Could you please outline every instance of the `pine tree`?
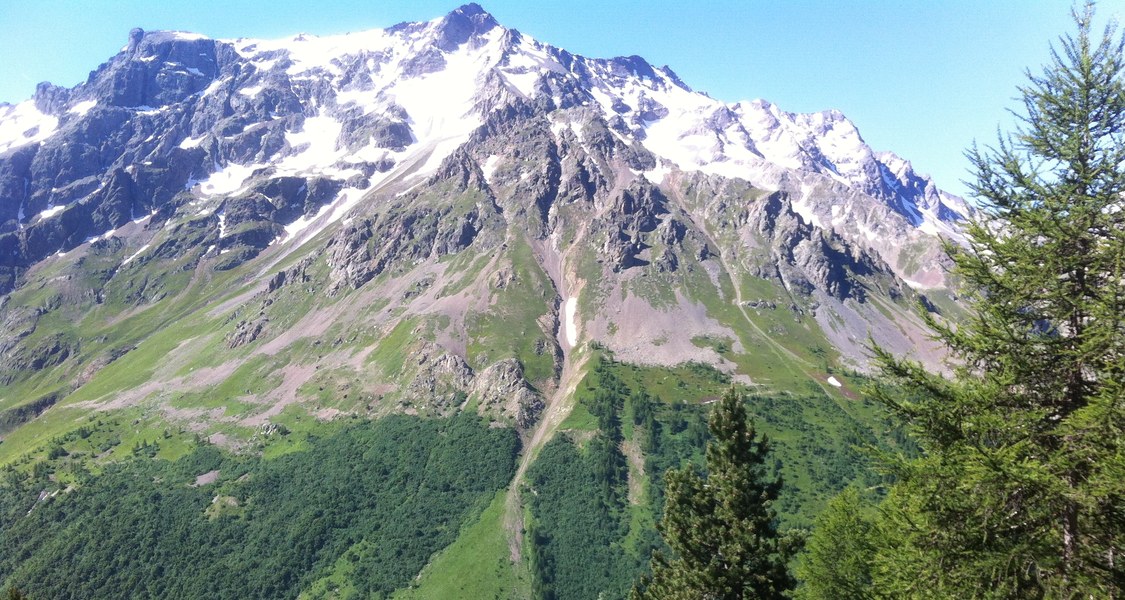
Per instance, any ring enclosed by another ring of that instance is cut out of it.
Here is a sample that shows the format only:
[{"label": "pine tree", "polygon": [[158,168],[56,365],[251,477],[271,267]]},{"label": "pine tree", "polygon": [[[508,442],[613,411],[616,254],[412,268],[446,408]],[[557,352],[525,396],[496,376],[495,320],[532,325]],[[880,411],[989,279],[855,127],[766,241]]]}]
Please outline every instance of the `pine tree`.
[{"label": "pine tree", "polygon": [[742,396],[732,389],[726,393],[713,409],[709,422],[711,437],[706,452],[706,476],[700,476],[690,465],[666,473],[666,502],[660,529],[672,553],[671,559],[654,552],[651,578],[644,578],[633,588],[633,599],[780,599],[795,584],[787,569],[787,561],[796,549],[790,538],[779,536],[773,504],[781,487],[781,478],[767,480],[764,464],[770,446],[764,436],[756,440],[752,423],[748,422]]},{"label": "pine tree", "polygon": [[1026,113],[1016,131],[991,148],[968,151],[977,175],[972,190],[982,202],[986,216],[968,227],[968,246],[948,247],[967,295],[970,317],[954,326],[931,321],[939,337],[948,345],[957,367],[949,380],[879,350],[878,357],[894,386],[881,387],[876,395],[912,425],[924,455],[892,464],[899,481],[883,504],[882,545],[876,564],[876,588],[894,597],[1111,597],[1125,587],[1121,553],[1125,539],[1125,204],[1125,70],[1123,43],[1112,24],[1099,40],[1091,37],[1092,6],[1074,12],[1078,35],[1062,37],[1043,73],[1020,89]]}]

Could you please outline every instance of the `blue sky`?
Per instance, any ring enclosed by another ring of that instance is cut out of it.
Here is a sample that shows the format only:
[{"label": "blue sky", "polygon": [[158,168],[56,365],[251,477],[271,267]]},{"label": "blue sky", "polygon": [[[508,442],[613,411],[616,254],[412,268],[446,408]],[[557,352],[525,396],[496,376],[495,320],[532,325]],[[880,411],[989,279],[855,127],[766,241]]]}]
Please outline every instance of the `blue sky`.
[{"label": "blue sky", "polygon": [[[478,2],[504,25],[578,54],[595,57],[638,54],[657,65],[670,65],[690,87],[725,101],[764,98],[789,111],[806,112],[837,108],[854,121],[870,146],[902,155],[948,190],[962,194],[968,166],[961,153],[974,141],[990,144],[998,127],[1007,130],[1013,123],[1006,110],[1016,108],[1017,86],[1025,83],[1025,68],[1037,73],[1048,58],[1048,44],[1073,28],[1069,18],[1070,2],[1062,0],[880,0],[716,0],[697,2],[658,0],[570,0],[566,1],[484,0]],[[0,101],[17,102],[29,97],[40,80],[71,87],[123,46],[130,28],[182,29],[219,37],[285,37],[301,32],[324,35],[384,27],[403,21],[430,20],[456,7],[460,0],[304,0],[195,0],[191,2],[155,0],[5,0],[0,15]],[[1097,9],[1100,24],[1112,17],[1125,22],[1125,0],[1103,0]]]}]

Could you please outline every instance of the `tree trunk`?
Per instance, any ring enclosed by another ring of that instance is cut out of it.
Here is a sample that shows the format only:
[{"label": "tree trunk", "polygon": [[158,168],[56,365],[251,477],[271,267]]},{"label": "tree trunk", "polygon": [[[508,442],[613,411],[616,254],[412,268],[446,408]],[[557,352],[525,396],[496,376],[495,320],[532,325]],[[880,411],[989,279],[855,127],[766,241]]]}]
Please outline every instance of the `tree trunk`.
[{"label": "tree trunk", "polygon": [[[1071,580],[1071,575],[1075,570],[1077,555],[1079,533],[1078,518],[1078,510],[1076,505],[1072,500],[1067,500],[1062,514],[1063,520],[1063,563],[1062,568],[1064,580],[1063,588],[1067,591],[1067,596],[1075,584]],[[1074,488],[1074,482],[1069,480],[1070,487]]]}]

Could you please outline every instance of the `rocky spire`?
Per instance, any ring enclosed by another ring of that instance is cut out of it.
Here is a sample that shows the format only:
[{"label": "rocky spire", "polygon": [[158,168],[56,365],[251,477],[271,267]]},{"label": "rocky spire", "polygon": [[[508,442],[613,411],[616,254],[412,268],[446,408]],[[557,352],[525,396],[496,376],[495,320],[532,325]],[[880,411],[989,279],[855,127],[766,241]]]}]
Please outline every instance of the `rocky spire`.
[{"label": "rocky spire", "polygon": [[129,33],[128,43],[126,53],[131,56],[136,52],[137,48],[144,36],[144,30],[140,28],[133,28]]}]

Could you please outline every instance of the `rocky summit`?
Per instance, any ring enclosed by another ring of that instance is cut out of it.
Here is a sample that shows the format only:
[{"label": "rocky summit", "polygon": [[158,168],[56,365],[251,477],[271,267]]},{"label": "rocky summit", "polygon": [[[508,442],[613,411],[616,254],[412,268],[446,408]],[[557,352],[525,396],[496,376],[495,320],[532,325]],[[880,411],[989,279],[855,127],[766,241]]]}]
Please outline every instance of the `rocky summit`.
[{"label": "rocky summit", "polygon": [[[25,459],[91,421],[125,414],[127,422],[192,436],[237,453],[269,447],[281,427],[403,414],[443,418],[466,412],[518,433],[524,447],[503,515],[515,561],[522,551],[523,487],[537,451],[562,433],[593,428],[582,398],[598,365],[614,364],[620,381],[701,405],[714,385],[738,384],[769,398],[816,398],[811,407],[878,431],[878,421],[856,413],[871,341],[936,366],[943,357],[927,336],[917,307],[944,318],[958,315],[956,291],[947,277],[942,240],[957,242],[972,208],[892,153],[871,150],[848,118],[836,111],[796,115],[763,100],[727,104],[692,89],[668,67],[655,67],[640,57],[588,58],[533,40],[471,3],[435,20],[337,36],[220,40],[185,32],[132,30],[123,49],[72,89],[41,83],[32,100],[0,107],[0,430],[0,463]],[[823,431],[779,438],[791,451],[844,443]],[[840,486],[796,475],[812,498]],[[637,477],[644,475],[642,450],[624,446]]]}]

